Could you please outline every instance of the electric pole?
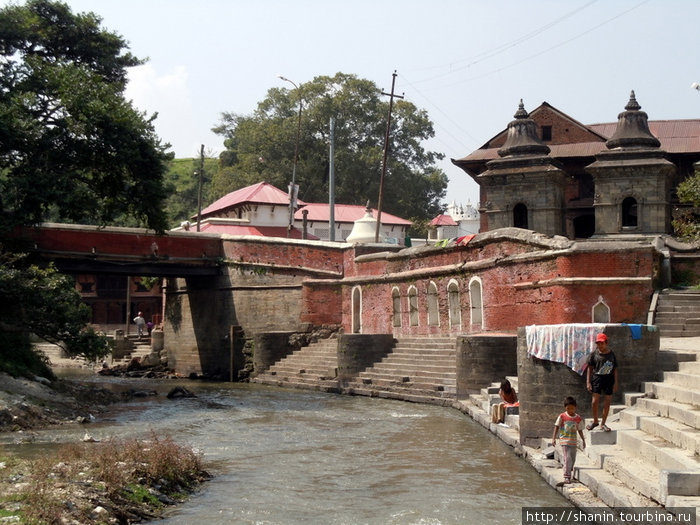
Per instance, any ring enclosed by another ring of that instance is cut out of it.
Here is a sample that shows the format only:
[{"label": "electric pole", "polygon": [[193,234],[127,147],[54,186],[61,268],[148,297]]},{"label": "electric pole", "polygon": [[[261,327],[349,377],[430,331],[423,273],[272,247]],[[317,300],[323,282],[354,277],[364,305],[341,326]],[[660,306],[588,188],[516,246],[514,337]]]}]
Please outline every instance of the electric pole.
[{"label": "electric pole", "polygon": [[390,93],[386,93],[382,90],[382,94],[390,97],[384,148],[378,200],[375,239],[375,243],[379,241],[379,235],[381,224],[381,218],[385,176],[387,167],[387,160],[389,145],[389,140],[393,103],[394,98],[404,99],[403,93],[401,96],[394,94],[395,82],[397,74],[395,70],[392,76],[392,84]]}]

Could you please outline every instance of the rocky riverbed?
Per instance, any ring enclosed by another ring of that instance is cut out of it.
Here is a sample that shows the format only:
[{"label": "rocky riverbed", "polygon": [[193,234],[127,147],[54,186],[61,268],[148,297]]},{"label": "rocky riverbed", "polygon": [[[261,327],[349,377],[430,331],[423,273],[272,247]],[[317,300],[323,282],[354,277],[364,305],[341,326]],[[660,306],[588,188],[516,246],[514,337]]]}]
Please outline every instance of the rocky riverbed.
[{"label": "rocky riverbed", "polygon": [[[33,442],[34,431],[50,429],[65,425],[84,425],[86,430],[84,440],[57,448],[53,447],[42,457],[29,460],[6,454],[0,444],[0,520],[4,523],[64,523],[77,524],[104,523],[135,523],[157,518],[164,508],[180,502],[201,483],[209,477],[195,452],[160,436],[152,436],[149,440],[129,442],[106,441],[102,444],[89,436],[89,423],[112,404],[132,397],[139,397],[139,392],[115,393],[95,385],[59,380],[15,378],[0,372],[0,434],[13,437],[13,443]],[[109,374],[116,375],[138,373],[140,377],[165,377],[168,371],[141,369],[133,364],[129,372],[128,366],[109,368]]]}]

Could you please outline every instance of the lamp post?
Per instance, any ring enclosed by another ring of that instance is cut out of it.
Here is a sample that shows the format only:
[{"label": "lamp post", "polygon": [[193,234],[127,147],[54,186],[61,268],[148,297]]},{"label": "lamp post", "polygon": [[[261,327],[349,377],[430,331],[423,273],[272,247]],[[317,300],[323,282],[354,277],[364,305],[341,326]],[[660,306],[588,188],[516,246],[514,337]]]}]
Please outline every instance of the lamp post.
[{"label": "lamp post", "polygon": [[302,108],[302,96],[298,85],[291,80],[279,74],[278,78],[293,85],[296,89],[299,95],[299,105],[297,129],[293,162],[292,180],[289,190],[290,201],[289,206],[289,216],[287,232],[287,237],[291,237],[291,230],[293,225],[294,215],[294,211],[296,200],[296,191],[295,182],[296,168],[298,156],[298,151],[300,136]]}]

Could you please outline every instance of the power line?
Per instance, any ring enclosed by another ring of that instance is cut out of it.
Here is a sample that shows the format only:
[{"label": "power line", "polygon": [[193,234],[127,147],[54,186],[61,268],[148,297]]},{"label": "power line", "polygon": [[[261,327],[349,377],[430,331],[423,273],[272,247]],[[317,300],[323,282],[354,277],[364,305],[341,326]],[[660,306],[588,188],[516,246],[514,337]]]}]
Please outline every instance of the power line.
[{"label": "power line", "polygon": [[[492,49],[484,51],[473,56],[439,66],[432,66],[431,69],[447,67],[451,67],[449,71],[435,76],[417,81],[416,83],[421,83],[426,82],[452,74],[467,68],[482,61],[497,55],[543,33],[543,32],[597,2],[597,0],[592,0],[586,4],[526,34],[511,41],[499,45]],[[453,68],[453,65],[462,63],[463,62],[468,62],[467,64],[458,68]]]}]

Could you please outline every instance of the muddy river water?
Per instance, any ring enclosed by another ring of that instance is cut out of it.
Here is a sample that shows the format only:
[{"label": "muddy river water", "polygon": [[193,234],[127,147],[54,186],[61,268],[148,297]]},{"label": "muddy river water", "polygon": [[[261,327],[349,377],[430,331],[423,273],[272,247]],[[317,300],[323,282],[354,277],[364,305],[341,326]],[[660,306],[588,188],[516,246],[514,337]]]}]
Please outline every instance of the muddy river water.
[{"label": "muddy river water", "polygon": [[[519,524],[522,506],[570,506],[561,495],[546,484],[529,464],[514,455],[511,449],[467,416],[454,409],[372,398],[347,396],[243,384],[111,379],[108,384],[113,389],[155,389],[160,395],[120,405],[89,425],[38,433],[35,443],[22,445],[25,454],[38,453],[50,443],[79,440],[87,432],[100,441],[112,437],[147,437],[152,431],[192,446],[202,453],[207,468],[215,477],[182,505],[169,509],[162,524],[383,524]],[[197,397],[171,400],[164,395],[177,384],[188,387]]]}]

